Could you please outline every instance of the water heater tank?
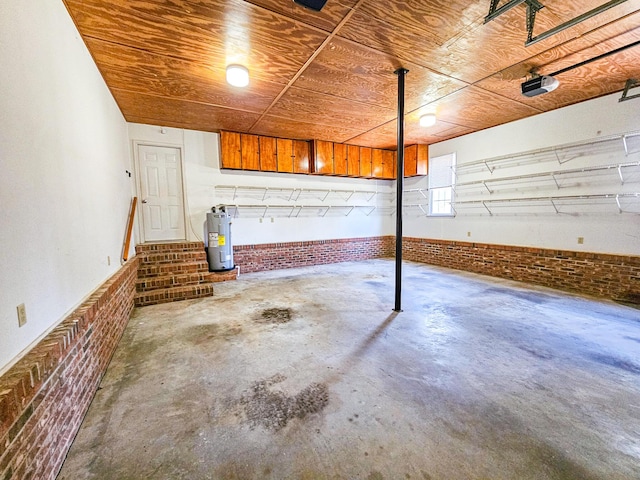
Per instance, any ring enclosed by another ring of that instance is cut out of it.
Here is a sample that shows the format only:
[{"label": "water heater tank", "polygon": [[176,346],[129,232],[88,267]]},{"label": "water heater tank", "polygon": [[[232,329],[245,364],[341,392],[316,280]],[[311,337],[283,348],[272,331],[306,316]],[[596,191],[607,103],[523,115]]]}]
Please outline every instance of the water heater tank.
[{"label": "water heater tank", "polygon": [[206,246],[209,271],[227,271],[235,268],[233,257],[233,249],[231,239],[231,217],[226,211],[226,206],[214,206],[207,214],[206,226],[207,234],[207,241]]}]

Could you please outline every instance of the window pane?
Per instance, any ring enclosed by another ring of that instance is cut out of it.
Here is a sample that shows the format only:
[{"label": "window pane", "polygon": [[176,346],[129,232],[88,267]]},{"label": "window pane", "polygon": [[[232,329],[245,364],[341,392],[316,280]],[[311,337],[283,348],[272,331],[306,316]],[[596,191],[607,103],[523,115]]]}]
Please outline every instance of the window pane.
[{"label": "window pane", "polygon": [[442,187],[430,190],[431,194],[430,209],[430,214],[441,215],[449,215],[453,214],[451,202],[452,198],[452,187]]},{"label": "window pane", "polygon": [[429,164],[428,185],[429,183],[429,215],[446,215],[451,216],[454,214],[453,207],[453,200],[455,181],[455,170],[456,157],[454,153],[430,159]]}]

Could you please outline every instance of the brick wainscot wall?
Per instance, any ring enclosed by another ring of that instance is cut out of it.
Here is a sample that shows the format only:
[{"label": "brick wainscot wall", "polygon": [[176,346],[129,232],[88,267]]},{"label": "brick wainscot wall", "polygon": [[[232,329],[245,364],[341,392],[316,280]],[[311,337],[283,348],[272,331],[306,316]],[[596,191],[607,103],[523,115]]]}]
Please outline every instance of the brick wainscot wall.
[{"label": "brick wainscot wall", "polygon": [[55,479],[97,389],[133,309],[138,258],[134,257],[85,301],[0,378],[0,480],[26,479],[51,480]]},{"label": "brick wainscot wall", "polygon": [[234,263],[239,266],[243,273],[270,270],[299,267],[394,256],[393,250],[395,243],[394,237],[386,236],[382,237],[376,237],[341,239],[252,245],[234,246]]},{"label": "brick wainscot wall", "polygon": [[462,270],[544,286],[576,293],[635,303],[640,303],[640,256],[606,254],[487,244],[404,237],[403,242],[403,258],[409,260]]}]

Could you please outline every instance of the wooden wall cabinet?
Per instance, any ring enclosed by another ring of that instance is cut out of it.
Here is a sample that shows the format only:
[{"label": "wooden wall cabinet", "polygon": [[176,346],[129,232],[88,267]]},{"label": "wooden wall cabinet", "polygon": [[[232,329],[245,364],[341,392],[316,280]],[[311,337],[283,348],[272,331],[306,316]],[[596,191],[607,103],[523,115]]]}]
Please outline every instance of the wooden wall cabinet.
[{"label": "wooden wall cabinet", "polygon": [[386,179],[394,179],[396,176],[396,151],[388,150],[382,150],[382,174],[381,178]]},{"label": "wooden wall cabinet", "polygon": [[259,137],[254,135],[245,134],[241,134],[241,168],[244,170],[260,170],[260,160]]},{"label": "wooden wall cabinet", "polygon": [[277,147],[276,138],[270,137],[263,137],[259,137],[260,157],[260,171],[269,171],[273,172],[277,171]]},{"label": "wooden wall cabinet", "polygon": [[293,165],[293,140],[285,139],[277,138],[277,172],[293,173],[294,170]]},{"label": "wooden wall cabinet", "polygon": [[360,147],[352,145],[347,145],[347,175],[354,177],[360,176]]},{"label": "wooden wall cabinet", "polygon": [[221,168],[290,173],[310,173],[311,145],[308,141],[285,139],[223,131],[221,131]]},{"label": "wooden wall cabinet", "polygon": [[334,143],[334,174],[336,175],[347,176],[347,145],[338,143]]},{"label": "wooden wall cabinet", "polygon": [[366,178],[372,178],[372,149],[368,147],[359,147],[360,167],[359,176]]},{"label": "wooden wall cabinet", "polygon": [[310,173],[311,153],[310,142],[306,141],[294,140],[293,143],[294,165],[294,173]]},{"label": "wooden wall cabinet", "polygon": [[238,169],[242,169],[241,142],[241,134],[238,133],[222,131],[221,134],[221,168]]},{"label": "wooden wall cabinet", "polygon": [[[350,176],[355,177],[381,179],[396,179],[397,151],[387,150],[316,140],[312,142],[222,131],[221,136],[221,168],[274,172]],[[428,145],[412,145],[405,147],[405,158],[404,177],[428,174]]]},{"label": "wooden wall cabinet", "polygon": [[314,140],[313,173],[322,174],[328,174],[330,175],[334,173],[334,165],[333,161],[334,149],[334,143],[326,141]]},{"label": "wooden wall cabinet", "polygon": [[416,175],[420,175],[423,176],[428,175],[429,151],[428,145],[420,144],[419,143],[417,151],[417,170]]},{"label": "wooden wall cabinet", "polygon": [[428,145],[412,145],[405,148],[405,155],[404,176],[409,177],[421,175],[427,175],[428,171]]},{"label": "wooden wall cabinet", "polygon": [[383,150],[374,148],[371,151],[371,161],[372,169],[371,176],[374,178],[382,178],[383,174]]}]

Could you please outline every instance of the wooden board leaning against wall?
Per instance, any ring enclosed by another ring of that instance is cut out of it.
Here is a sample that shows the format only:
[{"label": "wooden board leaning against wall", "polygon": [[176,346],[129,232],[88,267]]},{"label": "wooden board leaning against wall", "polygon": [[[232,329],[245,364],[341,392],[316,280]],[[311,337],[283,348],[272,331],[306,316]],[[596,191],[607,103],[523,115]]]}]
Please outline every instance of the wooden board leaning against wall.
[{"label": "wooden board leaning against wall", "polygon": [[[309,141],[278,138],[233,132],[221,131],[221,168],[230,169],[288,173],[357,177],[373,179],[396,179],[396,151],[351,145],[318,140]],[[428,171],[428,145],[412,145],[405,147],[405,158],[404,177],[427,175]]]}]

